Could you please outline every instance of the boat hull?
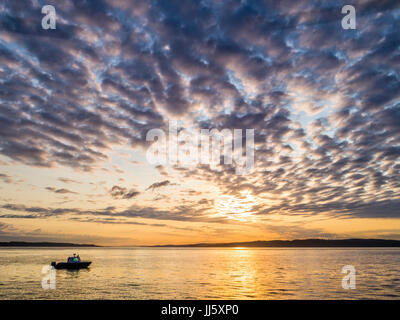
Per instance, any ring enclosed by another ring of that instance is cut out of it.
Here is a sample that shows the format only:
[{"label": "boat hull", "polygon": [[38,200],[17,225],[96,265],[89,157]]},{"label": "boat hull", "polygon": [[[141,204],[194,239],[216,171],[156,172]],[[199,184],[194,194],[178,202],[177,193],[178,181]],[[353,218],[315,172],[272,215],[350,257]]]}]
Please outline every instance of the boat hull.
[{"label": "boat hull", "polygon": [[56,270],[57,269],[70,269],[74,270],[86,268],[92,263],[90,262],[72,262],[74,263],[59,262],[54,266]]}]

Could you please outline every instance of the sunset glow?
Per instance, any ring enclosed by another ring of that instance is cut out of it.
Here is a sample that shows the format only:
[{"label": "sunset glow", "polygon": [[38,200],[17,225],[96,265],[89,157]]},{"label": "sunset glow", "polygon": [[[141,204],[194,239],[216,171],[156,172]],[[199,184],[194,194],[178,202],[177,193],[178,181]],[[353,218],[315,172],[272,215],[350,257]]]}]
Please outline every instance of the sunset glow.
[{"label": "sunset glow", "polygon": [[[41,1],[3,1],[0,5],[3,21],[0,36],[0,241],[58,241],[118,246],[315,238],[369,238],[400,239],[400,92],[399,49],[400,11],[378,3],[375,11],[361,0],[357,5],[357,29],[342,29],[341,2],[302,3],[295,1],[121,1],[52,1],[57,10],[57,28],[42,29]],[[202,131],[226,132],[230,140],[207,140],[205,161],[200,155],[187,167],[181,165],[191,153],[181,148],[200,145],[195,135],[178,142],[179,134]],[[158,165],[149,160],[149,151],[159,140],[149,134],[155,132],[164,138],[166,161]],[[237,169],[248,164],[251,170],[243,174]],[[214,153],[216,146],[230,155]],[[176,124],[174,137],[170,123]],[[215,165],[209,160],[214,155]]]}]

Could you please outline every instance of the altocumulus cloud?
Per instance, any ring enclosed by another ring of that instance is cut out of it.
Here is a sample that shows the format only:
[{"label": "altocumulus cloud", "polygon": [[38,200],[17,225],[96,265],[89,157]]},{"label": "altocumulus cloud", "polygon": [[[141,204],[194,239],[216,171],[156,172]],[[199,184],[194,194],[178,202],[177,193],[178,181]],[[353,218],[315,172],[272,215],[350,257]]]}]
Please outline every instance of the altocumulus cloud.
[{"label": "altocumulus cloud", "polygon": [[172,185],[170,181],[168,180],[163,180],[165,181],[157,182],[156,182],[150,185],[146,190],[150,190],[154,191],[156,189],[170,185]]},{"label": "altocumulus cloud", "polygon": [[113,186],[110,191],[111,196],[116,199],[130,199],[135,197],[141,193],[133,189],[128,190],[128,189],[123,187],[117,186]]},{"label": "altocumulus cloud", "polygon": [[[357,10],[357,30],[342,30],[340,9],[347,1],[230,1],[144,1],[55,1],[58,18],[57,29],[47,32],[40,27],[41,15],[38,1],[14,1],[2,1],[0,47],[0,153],[11,161],[37,167],[69,167],[90,172],[110,159],[110,150],[116,146],[145,147],[145,133],[152,128],[165,128],[170,116],[188,119],[199,128],[255,128],[256,172],[250,176],[237,176],[229,165],[215,171],[207,166],[178,170],[186,176],[213,183],[225,194],[240,195],[241,190],[248,190],[260,199],[256,212],[257,216],[305,214],[314,215],[326,213],[349,217],[398,217],[400,186],[400,31],[400,22],[397,1],[352,1]],[[123,216],[179,219],[196,220],[197,216],[188,214],[188,208],[171,208],[169,213],[143,208],[118,212]],[[138,191],[115,186],[109,193],[115,198],[129,199],[139,195]],[[63,209],[37,210],[40,215],[61,214]],[[150,185],[152,190],[169,184],[168,180]],[[34,207],[23,210],[35,215]],[[272,207],[267,200],[272,196],[275,200]]]}]

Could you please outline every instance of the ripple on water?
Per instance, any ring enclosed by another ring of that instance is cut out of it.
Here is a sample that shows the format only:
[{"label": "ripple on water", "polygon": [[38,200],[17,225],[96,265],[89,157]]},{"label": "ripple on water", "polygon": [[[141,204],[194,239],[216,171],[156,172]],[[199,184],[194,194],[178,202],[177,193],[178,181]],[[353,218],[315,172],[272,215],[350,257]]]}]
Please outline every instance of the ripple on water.
[{"label": "ripple on water", "polygon": [[132,283],[129,283],[125,284],[125,286],[132,287],[140,287],[141,285],[140,284]]}]

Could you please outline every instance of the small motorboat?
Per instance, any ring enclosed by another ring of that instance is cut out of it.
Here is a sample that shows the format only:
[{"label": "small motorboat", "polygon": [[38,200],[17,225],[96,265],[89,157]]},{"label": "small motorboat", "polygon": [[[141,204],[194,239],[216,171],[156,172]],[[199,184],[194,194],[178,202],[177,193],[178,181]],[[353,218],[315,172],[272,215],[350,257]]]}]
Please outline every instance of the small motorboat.
[{"label": "small motorboat", "polygon": [[79,255],[73,254],[73,256],[72,257],[68,257],[67,262],[58,262],[60,263],[52,262],[51,265],[56,269],[73,269],[75,270],[84,268],[88,268],[88,267],[91,263],[91,261],[81,261]]}]

